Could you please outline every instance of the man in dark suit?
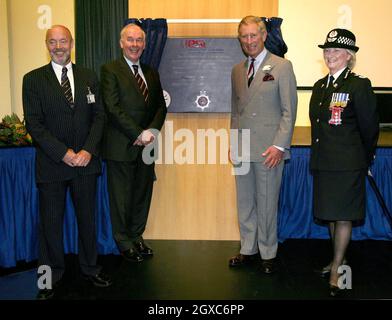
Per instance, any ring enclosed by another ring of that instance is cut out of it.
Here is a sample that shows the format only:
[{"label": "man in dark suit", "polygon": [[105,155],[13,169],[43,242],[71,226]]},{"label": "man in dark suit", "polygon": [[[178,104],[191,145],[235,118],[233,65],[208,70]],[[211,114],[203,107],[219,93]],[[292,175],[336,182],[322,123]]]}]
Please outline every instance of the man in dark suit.
[{"label": "man in dark suit", "polygon": [[39,253],[38,264],[49,266],[52,272],[52,286],[40,288],[37,299],[48,299],[53,297],[55,288],[64,274],[63,221],[67,189],[70,189],[78,223],[79,239],[79,261],[83,278],[100,287],[108,287],[112,281],[101,271],[101,267],[97,265],[97,258],[95,214],[96,177],[101,171],[101,163],[98,157],[98,147],[101,140],[105,116],[100,102],[98,81],[94,71],[79,67],[71,63],[71,51],[74,43],[70,32],[65,26],[55,25],[46,32],[46,45],[51,57],[51,63],[25,74],[23,81],[23,105],[27,128],[32,137],[36,147],[36,178],[39,195],[40,216],[39,229]]},{"label": "man in dark suit", "polygon": [[153,188],[154,175],[154,163],[148,164],[143,161],[143,148],[154,141],[156,132],[161,129],[167,113],[158,72],[139,61],[145,47],[145,34],[141,28],[134,24],[129,24],[122,29],[120,37],[120,45],[124,56],[103,66],[101,70],[101,81],[104,104],[108,120],[105,128],[103,154],[107,162],[109,195],[113,235],[120,251],[125,259],[132,262],[141,262],[145,257],[153,255],[153,251],[144,241],[142,235],[146,226]]}]

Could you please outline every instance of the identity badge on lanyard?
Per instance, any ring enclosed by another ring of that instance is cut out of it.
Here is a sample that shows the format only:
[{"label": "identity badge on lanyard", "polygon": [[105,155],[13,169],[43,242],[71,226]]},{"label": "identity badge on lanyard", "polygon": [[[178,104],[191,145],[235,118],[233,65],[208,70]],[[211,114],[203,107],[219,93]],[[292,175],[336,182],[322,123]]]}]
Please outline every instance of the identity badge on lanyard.
[{"label": "identity badge on lanyard", "polygon": [[334,125],[340,125],[342,124],[342,120],[341,116],[344,109],[346,107],[349,100],[349,93],[333,93],[329,108],[330,111],[331,109],[331,117],[329,121],[329,124]]},{"label": "identity badge on lanyard", "polygon": [[95,103],[95,95],[91,92],[90,87],[87,87],[88,91],[88,93],[86,97],[87,97],[87,103],[90,104]]}]

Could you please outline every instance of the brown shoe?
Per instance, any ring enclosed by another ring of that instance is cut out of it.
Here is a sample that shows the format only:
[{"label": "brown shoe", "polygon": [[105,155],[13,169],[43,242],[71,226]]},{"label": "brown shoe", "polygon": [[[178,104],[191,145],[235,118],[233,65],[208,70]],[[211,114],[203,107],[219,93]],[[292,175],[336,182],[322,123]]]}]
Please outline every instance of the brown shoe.
[{"label": "brown shoe", "polygon": [[276,270],[276,259],[274,258],[272,259],[267,259],[269,260],[264,259],[262,260],[261,271],[266,274],[270,274],[275,272]]},{"label": "brown shoe", "polygon": [[229,266],[231,267],[235,267],[247,264],[255,260],[258,255],[259,254],[249,255],[238,254],[238,255],[231,257],[229,261]]}]

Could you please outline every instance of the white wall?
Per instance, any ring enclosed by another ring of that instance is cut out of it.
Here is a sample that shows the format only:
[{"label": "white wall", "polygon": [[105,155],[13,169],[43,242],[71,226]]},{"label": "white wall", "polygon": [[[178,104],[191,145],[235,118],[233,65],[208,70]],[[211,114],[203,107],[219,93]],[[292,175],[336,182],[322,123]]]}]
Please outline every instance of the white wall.
[{"label": "white wall", "polygon": [[0,76],[0,121],[3,115],[11,113],[11,86],[10,81],[9,58],[9,43],[8,30],[7,7],[7,0],[0,0]]},{"label": "white wall", "polygon": [[[11,108],[7,108],[0,105],[0,117],[11,112],[17,113],[21,118],[23,117],[22,96],[22,81],[24,74],[36,68],[48,63],[50,59],[45,46],[45,34],[47,29],[54,24],[65,24],[73,34],[74,26],[74,2],[69,0],[47,0],[43,3],[42,0],[10,0],[6,1],[8,8],[7,16],[5,17],[8,22],[9,58]],[[7,68],[7,67],[1,58],[1,68]],[[0,0],[2,5],[5,0]],[[3,19],[3,10],[1,10],[2,17]],[[3,30],[0,35],[3,37]]]}]

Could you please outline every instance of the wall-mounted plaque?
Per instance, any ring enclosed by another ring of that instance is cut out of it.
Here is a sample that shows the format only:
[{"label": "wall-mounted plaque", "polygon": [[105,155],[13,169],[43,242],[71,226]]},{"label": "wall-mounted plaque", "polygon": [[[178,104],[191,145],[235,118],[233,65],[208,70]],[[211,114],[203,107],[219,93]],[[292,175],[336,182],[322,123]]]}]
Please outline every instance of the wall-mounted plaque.
[{"label": "wall-mounted plaque", "polygon": [[234,65],[245,59],[237,38],[169,38],[166,43],[159,69],[161,80],[168,109],[168,112],[178,113],[179,112],[231,112],[231,71]]}]

